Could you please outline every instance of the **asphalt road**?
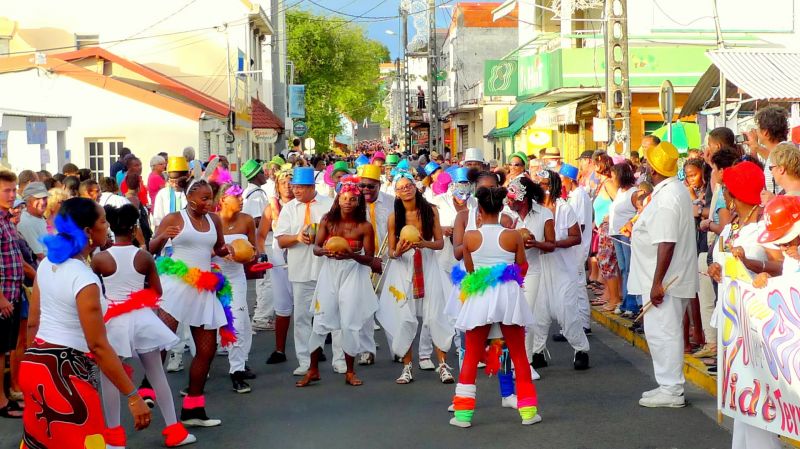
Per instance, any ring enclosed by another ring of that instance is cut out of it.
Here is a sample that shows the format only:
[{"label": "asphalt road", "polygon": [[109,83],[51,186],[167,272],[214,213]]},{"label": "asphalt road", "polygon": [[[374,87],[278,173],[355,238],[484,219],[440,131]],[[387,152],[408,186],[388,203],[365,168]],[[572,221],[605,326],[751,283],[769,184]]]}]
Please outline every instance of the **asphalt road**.
[{"label": "asphalt road", "polygon": [[[496,379],[480,375],[478,381],[478,401],[472,429],[450,427],[447,409],[454,392],[454,385],[442,385],[434,372],[421,372],[415,367],[415,383],[397,386],[393,381],[400,373],[401,365],[390,362],[382,331],[377,333],[381,348],[376,365],[356,369],[365,384],[357,389],[344,384],[343,375],[335,374],[329,363],[321,364],[322,381],[310,388],[296,389],[291,371],[296,367],[291,347],[289,363],[268,366],[263,363],[274,345],[273,332],[262,332],[255,336],[250,364],[259,377],[252,381],[253,393],[240,395],[233,392],[227,373],[227,359],[216,357],[206,389],[209,415],[223,420],[222,427],[190,430],[199,438],[193,448],[327,448],[437,448],[575,448],[631,448],[729,448],[731,433],[713,420],[714,399],[689,385],[686,395],[690,405],[682,409],[643,409],[637,403],[642,392],[655,387],[648,357],[597,325],[591,338],[591,370],[580,372],[572,370],[572,352],[566,343],[547,342],[552,358],[550,366],[541,370],[542,379],[536,382],[543,422],[532,426],[522,426],[516,410],[501,408]],[[160,434],[164,423],[156,410],[152,428],[129,434],[129,448],[163,448]],[[0,449],[18,449],[21,425],[19,421],[0,419]],[[185,372],[168,375],[179,405],[178,390],[187,384]],[[127,428],[132,429],[130,418],[122,411]],[[451,365],[456,365],[455,355],[451,354]]]}]

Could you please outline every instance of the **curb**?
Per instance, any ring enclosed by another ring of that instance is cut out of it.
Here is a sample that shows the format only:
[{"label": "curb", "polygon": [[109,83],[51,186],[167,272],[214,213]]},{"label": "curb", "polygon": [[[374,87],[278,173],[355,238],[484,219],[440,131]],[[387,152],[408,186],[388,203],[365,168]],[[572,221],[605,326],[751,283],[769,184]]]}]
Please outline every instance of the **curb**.
[{"label": "curb", "polygon": [[[593,320],[617,335],[627,342],[649,354],[649,348],[645,336],[632,331],[630,327],[633,321],[616,315],[612,313],[604,312],[595,307],[591,307],[591,315]],[[705,391],[715,398],[717,395],[717,378],[708,372],[706,366],[701,360],[689,355],[684,355],[684,365],[683,369],[686,379],[699,388]],[[781,436],[780,439],[791,446],[796,448],[800,448],[800,440],[794,440]]]},{"label": "curb", "polygon": [[[649,353],[649,348],[645,337],[632,331],[629,327],[633,322],[632,321],[618,316],[614,314],[601,311],[592,306],[591,313],[593,320],[597,322],[644,352]],[[706,365],[700,360],[690,355],[684,355],[684,374],[687,380],[716,398],[717,388],[717,381],[716,377],[708,373]]]}]

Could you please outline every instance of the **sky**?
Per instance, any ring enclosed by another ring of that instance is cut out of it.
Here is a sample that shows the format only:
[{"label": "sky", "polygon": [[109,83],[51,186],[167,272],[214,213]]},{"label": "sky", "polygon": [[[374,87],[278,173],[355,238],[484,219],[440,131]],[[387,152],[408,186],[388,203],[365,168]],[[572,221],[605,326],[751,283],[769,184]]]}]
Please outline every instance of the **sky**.
[{"label": "sky", "polygon": [[[299,2],[294,8],[308,10],[335,18],[336,14],[324,8],[346,13],[342,16],[355,22],[366,28],[368,37],[384,43],[389,49],[393,59],[401,55],[399,40],[400,36],[400,22],[398,18],[400,0],[285,0],[287,7]],[[436,13],[437,27],[447,27],[451,20],[452,6],[459,2],[475,2],[475,0],[436,0],[436,4],[444,6],[438,8]],[[413,36],[414,32],[409,24],[409,41]],[[351,16],[361,16],[365,18],[355,18]],[[384,19],[367,19],[369,18],[386,18]],[[318,6],[313,3],[321,4],[323,7]],[[389,34],[386,30],[390,31],[395,34]]]}]

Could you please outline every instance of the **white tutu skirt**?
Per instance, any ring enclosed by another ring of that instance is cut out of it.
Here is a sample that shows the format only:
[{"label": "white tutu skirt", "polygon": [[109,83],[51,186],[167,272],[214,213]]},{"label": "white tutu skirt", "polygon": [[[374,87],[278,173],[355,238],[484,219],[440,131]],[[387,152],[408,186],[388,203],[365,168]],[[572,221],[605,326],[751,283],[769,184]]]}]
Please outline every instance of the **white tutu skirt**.
[{"label": "white tutu skirt", "polygon": [[483,294],[471,296],[462,303],[460,299],[460,290],[454,287],[445,309],[448,316],[455,320],[455,328],[461,331],[466,331],[483,326],[497,323],[507,325],[516,325],[527,327],[533,325],[533,316],[524,296],[524,290],[515,282],[506,282],[488,288]]},{"label": "white tutu skirt", "polygon": [[360,344],[359,333],[377,310],[378,300],[372,288],[370,277],[371,269],[352,260],[339,260],[323,257],[311,307],[313,315],[313,329],[308,348],[315,349],[323,345],[328,334],[341,329],[341,338],[342,350],[347,354],[353,356],[370,349]]},{"label": "white tutu skirt", "polygon": [[428,249],[422,249],[425,297],[421,299],[414,299],[412,283],[413,269],[413,251],[408,251],[400,258],[391,260],[384,275],[377,317],[392,344],[391,349],[394,355],[403,356],[408,352],[416,335],[419,322],[418,317],[421,316],[423,321],[430,329],[433,342],[439,349],[446,352],[450,349],[454,332],[452,323],[445,314],[444,309],[450,284],[439,265],[435,251]]},{"label": "white tutu skirt", "polygon": [[113,318],[106,323],[107,339],[118,356],[126,358],[132,357],[136,354],[142,354],[169,349],[178,343],[179,339],[157,316],[152,309],[145,308],[135,310]]},{"label": "white tutu skirt", "polygon": [[179,322],[194,327],[202,327],[209,330],[218,329],[228,323],[222,306],[214,293],[207,291],[201,291],[177,278],[171,275],[161,275],[160,279],[162,286],[162,298],[161,309],[168,313]]}]

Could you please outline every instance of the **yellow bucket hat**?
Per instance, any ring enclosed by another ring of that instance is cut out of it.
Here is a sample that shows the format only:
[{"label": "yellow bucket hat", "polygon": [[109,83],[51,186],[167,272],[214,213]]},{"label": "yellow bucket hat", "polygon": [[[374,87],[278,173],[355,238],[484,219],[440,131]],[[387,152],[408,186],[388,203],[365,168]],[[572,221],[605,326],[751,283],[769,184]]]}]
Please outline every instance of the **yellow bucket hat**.
[{"label": "yellow bucket hat", "polygon": [[189,172],[189,166],[187,161],[185,157],[181,156],[170,156],[168,159],[167,172]]},{"label": "yellow bucket hat", "polygon": [[668,177],[676,176],[678,172],[678,163],[679,153],[676,147],[669,142],[663,141],[656,146],[651,148],[647,152],[645,156],[649,165],[651,166],[653,170],[662,175]]}]

